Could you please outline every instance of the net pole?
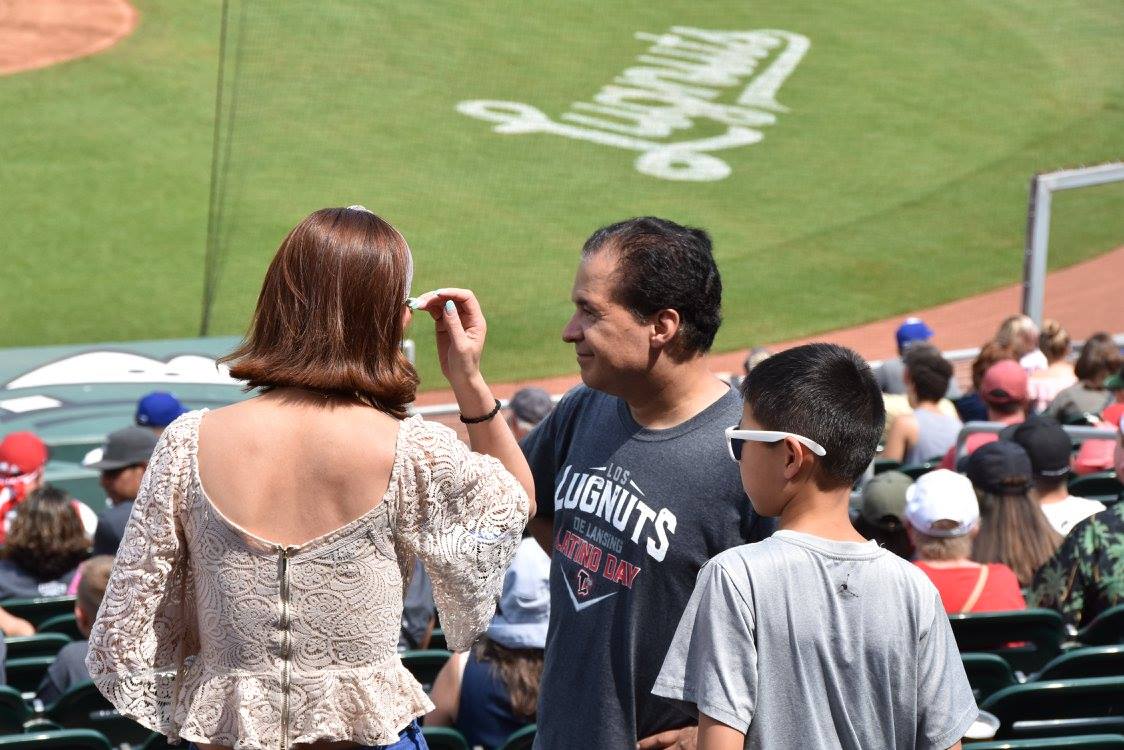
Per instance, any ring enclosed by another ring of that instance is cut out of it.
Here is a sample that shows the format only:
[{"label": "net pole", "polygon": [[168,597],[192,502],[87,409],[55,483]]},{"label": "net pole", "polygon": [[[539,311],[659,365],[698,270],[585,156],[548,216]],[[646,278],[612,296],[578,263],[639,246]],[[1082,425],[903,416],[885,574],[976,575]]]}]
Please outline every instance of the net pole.
[{"label": "net pole", "polygon": [[207,336],[210,328],[211,307],[214,291],[214,276],[212,268],[217,251],[217,217],[216,204],[219,198],[218,172],[220,153],[221,120],[223,97],[229,6],[229,0],[223,0],[221,10],[219,56],[215,100],[211,170],[209,192],[207,230],[206,232],[203,271],[203,294],[199,336]]}]

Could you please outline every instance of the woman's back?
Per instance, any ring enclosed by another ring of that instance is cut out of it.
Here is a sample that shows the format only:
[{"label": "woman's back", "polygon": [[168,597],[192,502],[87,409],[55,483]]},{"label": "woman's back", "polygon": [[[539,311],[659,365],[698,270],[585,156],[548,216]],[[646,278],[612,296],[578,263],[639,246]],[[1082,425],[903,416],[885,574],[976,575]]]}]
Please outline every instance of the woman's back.
[{"label": "woman's back", "polygon": [[332,531],[362,516],[378,504],[388,488],[400,421],[365,405],[333,398],[327,409],[325,397],[296,389],[285,389],[208,413],[199,426],[198,464],[201,483],[211,503],[232,523],[258,537],[283,545],[298,545]]}]

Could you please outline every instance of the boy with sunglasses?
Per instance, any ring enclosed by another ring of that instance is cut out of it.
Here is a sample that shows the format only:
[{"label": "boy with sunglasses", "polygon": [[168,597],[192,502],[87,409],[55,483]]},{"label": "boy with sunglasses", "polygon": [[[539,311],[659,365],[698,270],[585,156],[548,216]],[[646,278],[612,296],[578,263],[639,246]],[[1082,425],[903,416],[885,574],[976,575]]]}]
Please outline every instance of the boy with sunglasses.
[{"label": "boy with sunglasses", "polygon": [[776,354],[753,370],[742,386],[744,404],[742,422],[726,431],[729,454],[740,466],[742,482],[756,513],[779,517],[778,531],[768,540],[723,551],[703,568],[652,692],[682,702],[699,715],[699,750],[731,750],[743,748],[954,748],[979,714],[939,594],[921,570],[856,534],[848,517],[848,499],[853,484],[873,458],[885,418],[881,394],[868,365],[855,352],[830,344],[811,344]]}]

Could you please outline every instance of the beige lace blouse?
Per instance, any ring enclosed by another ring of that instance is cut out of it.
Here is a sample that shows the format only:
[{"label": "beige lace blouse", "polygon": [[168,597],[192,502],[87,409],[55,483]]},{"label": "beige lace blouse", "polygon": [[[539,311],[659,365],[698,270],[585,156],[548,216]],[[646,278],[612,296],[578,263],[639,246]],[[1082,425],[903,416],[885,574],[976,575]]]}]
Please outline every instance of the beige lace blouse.
[{"label": "beige lace blouse", "polygon": [[449,428],[413,417],[401,423],[390,483],[382,502],[363,516],[304,545],[284,547],[253,536],[232,524],[211,504],[200,485],[196,449],[201,412],[189,412],[165,430],[146,472],[90,639],[87,666],[98,687],[122,713],[169,737],[260,750],[322,740],[347,740],[373,745],[392,743],[409,722],[433,706],[397,656],[404,587],[417,555],[428,570],[450,649],[466,649],[489,624],[506,569],[519,543],[530,505],[524,490],[496,459],[471,452]]}]

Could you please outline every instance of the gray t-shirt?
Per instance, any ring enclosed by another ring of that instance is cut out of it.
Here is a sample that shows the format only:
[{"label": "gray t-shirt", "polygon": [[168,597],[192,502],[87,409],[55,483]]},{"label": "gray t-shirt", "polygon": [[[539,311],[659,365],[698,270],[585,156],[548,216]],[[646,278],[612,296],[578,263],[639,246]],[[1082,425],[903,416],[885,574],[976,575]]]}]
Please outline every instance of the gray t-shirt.
[{"label": "gray t-shirt", "polygon": [[919,464],[934,458],[943,458],[944,454],[955,444],[963,425],[958,418],[926,409],[915,409],[913,413],[918,425],[918,440],[905,457],[905,464]]},{"label": "gray t-shirt", "polygon": [[745,748],[888,748],[948,748],[961,738],[979,714],[938,591],[920,569],[872,543],[840,542],[789,531],[778,531],[768,541],[734,548],[716,557],[702,570],[654,689],[655,694],[677,700],[747,734]]},{"label": "gray t-shirt", "polygon": [[649,430],[636,423],[623,400],[582,386],[568,393],[552,413],[521,444],[534,474],[539,516],[553,516],[553,549],[550,580],[551,606],[540,695],[536,749],[584,748],[614,750],[634,748],[639,738],[692,723],[692,718],[675,704],[650,692],[700,569],[715,553],[768,536],[775,524],[755,515],[742,487],[738,467],[727,455],[723,430],[741,419],[742,401],[732,390],[690,420],[666,430]]}]

